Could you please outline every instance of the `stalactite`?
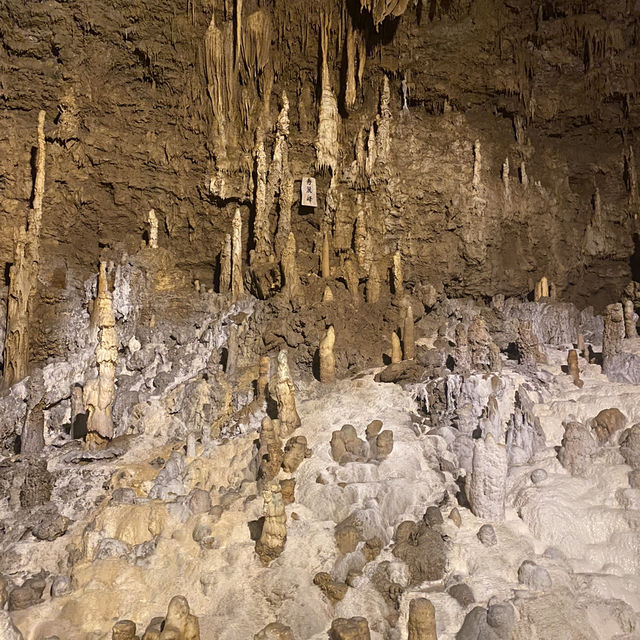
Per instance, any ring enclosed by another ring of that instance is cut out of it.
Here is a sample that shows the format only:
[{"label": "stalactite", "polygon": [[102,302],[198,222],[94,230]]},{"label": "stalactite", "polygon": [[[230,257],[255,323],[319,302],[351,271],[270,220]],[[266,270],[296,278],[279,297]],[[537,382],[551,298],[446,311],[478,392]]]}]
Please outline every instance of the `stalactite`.
[{"label": "stalactite", "polygon": [[242,14],[243,4],[242,0],[236,0],[235,7],[235,42],[234,61],[236,69],[239,67],[242,41]]},{"label": "stalactite", "polygon": [[354,105],[356,98],[356,83],[357,79],[356,60],[356,33],[350,21],[349,24],[346,39],[346,60],[347,64],[346,73],[345,104],[346,108],[350,108]]},{"label": "stalactite", "polygon": [[472,185],[474,190],[478,190],[480,186],[481,176],[481,161],[482,161],[480,140],[476,140],[474,144],[473,150],[474,154],[473,173],[473,180]]},{"label": "stalactite", "polygon": [[233,121],[237,103],[237,82],[234,70],[233,42],[226,38],[224,32],[215,25],[215,12],[213,12],[209,26],[205,35],[205,69],[208,92],[214,117],[218,127],[218,133],[222,140],[222,146],[226,148],[227,138],[227,124]]},{"label": "stalactite", "polygon": [[37,135],[38,147],[36,162],[36,172],[32,207],[28,213],[26,228],[20,230],[15,242],[14,262],[9,271],[9,285],[4,353],[4,385],[9,386],[23,379],[28,373],[29,339],[29,321],[32,314],[34,299],[37,287],[40,256],[40,232],[42,220],[45,179],[45,156],[46,150],[44,133],[45,111],[39,111]]},{"label": "stalactite", "polygon": [[387,17],[400,17],[405,11],[409,4],[409,0],[360,0],[361,9],[370,13],[373,19],[374,24],[377,30]]},{"label": "stalactite", "polygon": [[391,119],[389,78],[385,75],[381,92],[379,109],[377,133],[377,160],[383,164],[387,161],[390,149],[390,137]]},{"label": "stalactite", "polygon": [[625,153],[624,160],[625,182],[627,190],[629,194],[629,204],[633,210],[632,212],[636,217],[638,213],[637,207],[640,202],[637,179],[637,175],[634,151],[632,146],[629,146],[628,152]]},{"label": "stalactite", "polygon": [[510,189],[509,175],[510,175],[509,159],[507,157],[504,162],[502,168],[502,179],[504,187],[504,194],[505,200],[509,201],[511,196]]},{"label": "stalactite", "polygon": [[[254,206],[255,208],[255,215],[253,228],[254,238],[254,249],[251,253],[251,259],[252,263],[267,260],[271,252],[269,213],[267,206],[267,163],[264,142],[261,138],[257,145],[255,154],[256,172],[256,186]],[[281,165],[279,170],[274,169],[274,173],[280,173]]]},{"label": "stalactite", "polygon": [[269,169],[266,196],[266,209],[269,216],[277,195],[278,196],[279,208],[278,224],[275,241],[275,255],[280,258],[287,241],[291,226],[291,209],[293,205],[293,179],[289,168],[288,145],[288,138],[290,129],[289,112],[289,103],[287,95],[284,91],[281,98],[282,106],[278,117],[272,162]]},{"label": "stalactite", "polygon": [[364,273],[368,273],[372,259],[372,252],[370,238],[368,233],[364,211],[360,210],[357,215],[355,224],[354,235],[354,251],[360,268]]},{"label": "stalactite", "polygon": [[328,43],[330,26],[327,16],[323,15],[321,26],[321,51],[322,61],[321,96],[317,137],[315,142],[316,156],[316,170],[321,171],[329,169],[334,176],[337,170],[339,149],[338,136],[339,116],[336,98],[332,89],[328,65]]},{"label": "stalactite", "polygon": [[236,209],[233,221],[232,230],[231,289],[232,297],[232,301],[236,302],[242,297],[243,293],[242,258],[242,222],[240,210]]},{"label": "stalactite", "polygon": [[370,128],[367,143],[367,154],[365,162],[365,173],[370,183],[373,182],[375,168],[377,157],[377,148],[375,130],[373,123]]}]

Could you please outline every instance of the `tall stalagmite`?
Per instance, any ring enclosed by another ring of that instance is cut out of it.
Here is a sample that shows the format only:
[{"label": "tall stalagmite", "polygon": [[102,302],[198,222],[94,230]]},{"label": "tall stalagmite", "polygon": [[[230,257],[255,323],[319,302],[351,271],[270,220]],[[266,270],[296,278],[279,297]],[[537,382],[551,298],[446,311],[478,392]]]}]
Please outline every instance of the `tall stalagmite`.
[{"label": "tall stalagmite", "polygon": [[108,286],[105,262],[101,262],[98,280],[98,293],[95,303],[94,313],[95,323],[99,331],[98,336],[98,342],[95,353],[98,371],[98,377],[90,380],[85,384],[83,397],[85,406],[88,412],[87,429],[87,441],[93,444],[98,443],[105,439],[111,439],[114,435],[114,428],[112,414],[112,410],[115,397],[115,374],[118,352],[118,340],[116,330],[112,296]]},{"label": "tall stalagmite", "polygon": [[44,133],[45,111],[40,111],[38,121],[38,149],[36,163],[36,174],[32,207],[28,213],[26,228],[19,231],[15,243],[14,262],[9,271],[9,289],[4,361],[4,383],[7,387],[22,379],[28,374],[29,342],[29,321],[33,310],[34,296],[36,292],[40,258],[40,233],[43,211],[42,207],[45,185],[45,140]]},{"label": "tall stalagmite", "polygon": [[277,363],[277,369],[275,377],[275,384],[270,384],[269,387],[276,400],[281,429],[280,433],[284,437],[289,435],[300,426],[301,422],[297,412],[294,391],[294,385],[291,377],[286,350],[281,350],[278,356]]}]

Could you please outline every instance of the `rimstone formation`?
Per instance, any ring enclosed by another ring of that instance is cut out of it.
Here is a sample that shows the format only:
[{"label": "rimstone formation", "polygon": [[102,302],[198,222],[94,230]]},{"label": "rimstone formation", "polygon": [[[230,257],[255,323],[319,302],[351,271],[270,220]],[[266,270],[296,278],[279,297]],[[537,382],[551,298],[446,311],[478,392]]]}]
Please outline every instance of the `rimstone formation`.
[{"label": "rimstone formation", "polygon": [[640,307],[640,73],[640,2],[633,0],[345,0],[38,3],[4,0],[0,13],[0,640],[580,640],[640,638],[640,344],[637,326]]}]

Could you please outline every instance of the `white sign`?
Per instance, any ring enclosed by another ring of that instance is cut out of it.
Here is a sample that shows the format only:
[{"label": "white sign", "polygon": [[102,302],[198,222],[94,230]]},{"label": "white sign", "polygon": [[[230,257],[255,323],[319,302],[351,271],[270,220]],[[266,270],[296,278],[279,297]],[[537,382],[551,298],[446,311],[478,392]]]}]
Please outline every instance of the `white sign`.
[{"label": "white sign", "polygon": [[301,202],[302,206],[311,207],[317,207],[316,179],[312,177],[303,177],[301,184]]}]

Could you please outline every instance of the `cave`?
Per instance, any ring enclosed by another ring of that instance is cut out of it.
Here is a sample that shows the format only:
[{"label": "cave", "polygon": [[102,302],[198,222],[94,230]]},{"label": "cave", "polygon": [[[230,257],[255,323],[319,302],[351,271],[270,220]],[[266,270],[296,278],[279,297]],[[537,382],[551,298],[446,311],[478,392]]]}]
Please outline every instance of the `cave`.
[{"label": "cave", "polygon": [[640,199],[636,158],[640,128],[640,2],[633,0],[177,0],[108,3],[4,0],[0,16],[0,640],[630,640],[640,637],[640,361]]}]

